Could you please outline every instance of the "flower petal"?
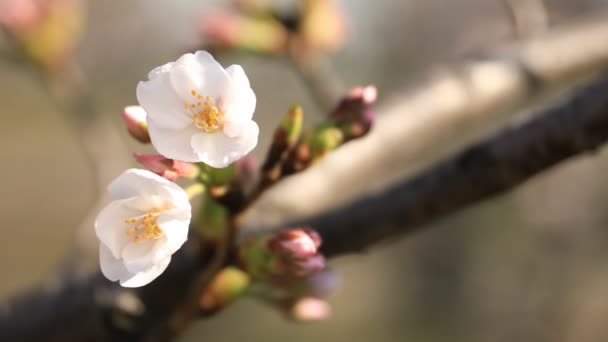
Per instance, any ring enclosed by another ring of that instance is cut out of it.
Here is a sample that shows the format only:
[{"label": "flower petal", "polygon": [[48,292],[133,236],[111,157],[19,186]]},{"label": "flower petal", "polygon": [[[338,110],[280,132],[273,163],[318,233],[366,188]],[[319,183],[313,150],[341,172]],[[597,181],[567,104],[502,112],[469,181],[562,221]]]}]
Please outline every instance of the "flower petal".
[{"label": "flower petal", "polygon": [[146,201],[132,199],[123,203],[130,207],[139,209],[147,204],[149,205],[141,210],[147,210],[162,204],[157,202],[163,200],[168,196],[173,196],[174,192],[183,192],[183,190],[176,184],[148,170],[138,169],[133,168],[125,171],[112,182],[107,188],[113,199],[117,200],[135,197],[143,197]]},{"label": "flower petal", "polygon": [[232,65],[225,70],[231,80],[231,84],[233,89],[233,96],[229,102],[231,104],[224,108],[226,120],[233,121],[246,121],[252,119],[256,105],[256,98],[255,94],[251,88],[250,83],[243,69],[240,65]]},{"label": "flower petal", "polygon": [[167,252],[163,245],[166,240],[167,239],[162,238],[155,240],[142,239],[137,243],[131,243],[125,246],[122,252],[121,257],[127,270],[132,273],[137,273],[146,271],[148,269],[171,254]]},{"label": "flower petal", "polygon": [[199,65],[201,65],[205,72],[205,81],[201,86],[200,92],[204,94],[212,97],[217,101],[221,99],[225,100],[233,96],[230,78],[220,63],[216,61],[212,55],[205,51],[199,51],[195,52],[194,56]]},{"label": "flower petal", "polygon": [[210,54],[200,51],[195,54],[186,54],[179,58],[171,72],[171,83],[176,92],[183,101],[191,103],[197,101],[191,92],[194,90],[204,96],[209,96],[217,101],[221,98],[225,98],[230,95],[232,89],[229,77],[219,63],[213,59]]},{"label": "flower petal", "polygon": [[161,275],[168,266],[171,260],[171,256],[169,256],[162,260],[145,271],[132,275],[127,278],[121,278],[120,281],[121,286],[126,287],[140,287],[149,283]]},{"label": "flower petal", "polygon": [[181,209],[174,209],[165,212],[160,215],[157,220],[157,224],[163,231],[166,237],[166,245],[165,247],[171,254],[178,250],[187,240],[190,220],[190,211],[186,212]]},{"label": "flower petal", "polygon": [[135,217],[141,215],[142,212],[133,209],[126,204],[132,201],[131,199],[115,200],[100,211],[95,222],[95,228],[96,234],[99,239],[112,253],[115,258],[120,258],[123,248],[133,239],[127,235],[125,230],[129,227],[124,222],[125,219]]},{"label": "flower petal", "polygon": [[164,73],[168,73],[174,67],[175,63],[176,62],[170,62],[155,68],[148,73],[148,79],[151,80]]},{"label": "flower petal", "polygon": [[200,133],[193,136],[191,142],[192,148],[202,162],[216,168],[221,168],[225,167],[249,153],[255,147],[257,143],[259,133],[259,129],[256,123],[252,121],[249,121],[243,125],[239,136],[233,137],[229,137],[223,132],[211,133]]},{"label": "flower petal", "polygon": [[182,101],[189,103],[196,102],[196,97],[192,93],[193,90],[198,91],[203,83],[204,71],[199,65],[187,65],[178,64],[170,73],[171,85]]},{"label": "flower petal", "polygon": [[130,277],[131,275],[125,267],[120,259],[116,259],[113,255],[109,248],[102,243],[99,248],[100,254],[100,267],[103,275],[111,281],[116,281],[120,279],[125,279]]},{"label": "flower petal", "polygon": [[250,88],[250,83],[242,67],[242,66],[234,64],[226,68],[226,72],[230,78],[232,82],[233,87],[236,89],[242,90]]},{"label": "flower petal", "polygon": [[[148,81],[137,83],[136,93],[138,101],[148,115],[148,119],[152,119],[163,127],[176,129],[182,128],[191,123],[191,119],[184,107],[184,102],[180,99],[171,85],[170,76],[170,71],[160,72]],[[172,67],[170,70],[176,69]]]},{"label": "flower petal", "polygon": [[188,162],[196,162],[200,161],[194,152],[190,144],[191,137],[201,131],[192,125],[190,125],[180,130],[162,129],[151,119],[148,123],[148,128],[152,143],[157,152],[168,158]]}]

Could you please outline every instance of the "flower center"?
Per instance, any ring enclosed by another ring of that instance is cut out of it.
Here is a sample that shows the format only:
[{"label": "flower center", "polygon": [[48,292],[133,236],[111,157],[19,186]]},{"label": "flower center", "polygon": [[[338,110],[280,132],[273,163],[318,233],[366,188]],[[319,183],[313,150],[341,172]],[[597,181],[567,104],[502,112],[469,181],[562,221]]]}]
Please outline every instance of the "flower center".
[{"label": "flower center", "polygon": [[193,89],[191,90],[191,94],[194,99],[193,103],[187,102],[184,103],[184,108],[189,111],[193,118],[193,125],[198,128],[210,133],[222,129],[224,124],[224,116],[217,107],[214,100],[209,96],[204,96]]},{"label": "flower center", "polygon": [[142,239],[153,240],[160,238],[164,233],[162,229],[157,225],[157,218],[160,214],[160,211],[155,209],[150,211],[146,214],[127,219],[123,222],[129,226],[126,230],[126,236],[134,236],[132,240],[136,243]]}]

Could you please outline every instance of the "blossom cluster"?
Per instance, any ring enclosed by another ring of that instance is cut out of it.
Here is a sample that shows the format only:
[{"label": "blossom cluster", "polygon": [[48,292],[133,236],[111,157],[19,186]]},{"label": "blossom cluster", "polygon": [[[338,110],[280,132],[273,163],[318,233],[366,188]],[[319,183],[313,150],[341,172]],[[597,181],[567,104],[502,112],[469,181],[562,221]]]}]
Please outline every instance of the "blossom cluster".
[{"label": "blossom cluster", "polygon": [[177,61],[168,63],[153,69],[148,75],[148,80],[138,84],[136,93],[140,106],[126,107],[122,117],[133,137],[142,142],[150,142],[159,154],[155,155],[134,154],[136,160],[143,164],[148,170],[133,169],[127,170],[112,182],[108,188],[113,201],[99,213],[95,223],[96,234],[100,241],[100,265],[103,273],[110,281],[119,281],[122,286],[129,287],[143,286],[156,278],[167,268],[172,256],[184,243],[187,239],[191,216],[191,207],[187,193],[173,181],[180,177],[191,177],[196,175],[197,167],[194,163],[203,163],[214,168],[224,168],[247,155],[257,145],[259,128],[252,119],[256,104],[256,97],[242,66],[233,65],[225,69],[206,51],[184,54]]}]

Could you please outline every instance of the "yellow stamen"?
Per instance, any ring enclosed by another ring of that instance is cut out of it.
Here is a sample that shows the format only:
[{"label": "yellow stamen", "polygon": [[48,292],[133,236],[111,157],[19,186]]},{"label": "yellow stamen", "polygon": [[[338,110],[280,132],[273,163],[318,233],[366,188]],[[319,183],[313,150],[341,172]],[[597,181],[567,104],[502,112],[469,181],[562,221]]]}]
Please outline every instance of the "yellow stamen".
[{"label": "yellow stamen", "polygon": [[[193,118],[192,122],[194,126],[207,132],[214,132],[223,128],[224,122],[224,116],[215,104],[215,101],[209,96],[203,96],[193,89],[191,92],[192,96],[196,98],[195,103],[185,102],[184,107],[189,111]],[[204,100],[204,102],[196,100]]]},{"label": "yellow stamen", "polygon": [[126,235],[129,236],[135,234],[133,241],[136,243],[142,239],[153,240],[160,238],[164,233],[162,229],[157,225],[157,218],[160,214],[160,210],[154,209],[143,215],[132,218],[125,219],[124,223],[128,225],[134,225],[126,229]]}]

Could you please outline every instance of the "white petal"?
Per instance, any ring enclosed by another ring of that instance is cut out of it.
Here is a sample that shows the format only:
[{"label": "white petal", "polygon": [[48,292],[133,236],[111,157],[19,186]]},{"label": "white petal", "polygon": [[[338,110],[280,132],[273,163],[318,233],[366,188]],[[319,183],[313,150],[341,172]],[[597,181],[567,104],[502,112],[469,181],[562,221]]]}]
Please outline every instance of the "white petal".
[{"label": "white petal", "polygon": [[191,124],[192,119],[184,107],[184,101],[179,98],[173,89],[170,82],[170,75],[168,72],[160,74],[150,81],[140,82],[137,86],[136,93],[138,101],[148,115],[148,119],[152,119],[158,124],[166,128],[179,129]]},{"label": "white petal", "polygon": [[233,65],[226,69],[226,71],[231,80],[231,84],[233,89],[233,96],[229,99],[229,103],[223,108],[226,120],[233,121],[246,121],[252,119],[256,105],[256,98],[255,94],[251,88],[249,81],[244,71],[240,65]]},{"label": "white petal", "polygon": [[[119,176],[107,187],[113,199],[123,199],[135,197],[142,197],[151,204],[146,210],[159,205],[155,200],[165,200],[173,195],[174,191],[185,193],[178,185],[148,170],[138,169],[133,168],[125,171]],[[133,199],[123,203],[132,208],[141,208],[143,204],[141,199]]]},{"label": "white petal", "polygon": [[167,158],[190,162],[196,162],[200,161],[190,145],[191,137],[200,131],[194,126],[192,124],[182,129],[178,130],[164,129],[159,127],[154,121],[150,120],[148,123],[148,128],[152,143],[155,149],[161,154]]},{"label": "white petal", "polygon": [[162,238],[154,240],[141,239],[138,243],[130,243],[126,245],[122,252],[121,257],[127,270],[131,273],[137,273],[145,271],[165,258],[173,253],[168,253],[166,249],[162,248],[167,239]]},{"label": "white petal", "polygon": [[183,101],[190,102],[197,101],[193,96],[192,89],[204,96],[210,96],[216,101],[230,96],[232,88],[230,79],[220,64],[211,57],[211,55],[205,52],[200,51],[195,54],[185,54],[176,61],[177,66],[171,71],[171,82],[172,86]]},{"label": "white petal", "polygon": [[110,249],[115,258],[119,258],[123,249],[132,239],[131,237],[127,236],[126,231],[129,227],[124,222],[125,219],[135,217],[143,213],[133,209],[126,204],[133,199],[123,199],[114,201],[100,211],[95,222],[95,228],[96,234],[100,241]]},{"label": "white petal", "polygon": [[116,281],[120,279],[125,279],[131,276],[125,267],[120,259],[117,259],[113,256],[111,251],[102,243],[99,248],[100,256],[100,267],[103,275],[111,281]]},{"label": "white petal", "polygon": [[178,250],[187,240],[191,213],[180,209],[173,209],[162,214],[158,217],[157,222],[158,226],[162,229],[166,237],[166,245],[167,251],[171,254]]},{"label": "white petal", "polygon": [[212,133],[200,133],[193,136],[191,141],[192,147],[200,160],[205,163],[213,167],[222,168],[241,158],[247,154],[256,146],[259,133],[259,129],[256,123],[252,121],[248,121],[243,127],[240,135],[232,138],[222,132]]},{"label": "white petal", "polygon": [[[182,101],[190,103],[198,102],[197,101],[196,95],[191,94],[193,90],[198,92],[203,82],[204,71],[199,65],[189,66],[179,64],[170,73],[171,85]],[[208,94],[204,94],[207,95],[212,95]]]},{"label": "white petal", "polygon": [[201,86],[200,92],[204,95],[212,96],[217,104],[228,103],[234,96],[230,78],[222,66],[214,59],[212,55],[205,51],[197,51],[194,55],[198,63],[201,65],[205,72],[204,79],[205,80]]},{"label": "white petal", "polygon": [[170,72],[170,71],[173,67],[175,64],[175,62],[170,62],[155,68],[149,72],[148,77],[149,80],[152,80],[161,74],[164,73]]},{"label": "white petal", "polygon": [[154,265],[145,271],[138,273],[127,278],[120,278],[120,284],[124,287],[139,287],[145,285],[149,283],[155,279],[161,274],[162,274],[169,264],[172,257],[169,256],[158,263]]},{"label": "white petal", "polygon": [[235,138],[240,136],[243,135],[248,126],[248,122],[247,121],[243,122],[237,121],[226,121],[223,128],[223,133],[230,138]]},{"label": "white petal", "polygon": [[237,89],[243,89],[250,88],[250,83],[243,69],[240,65],[232,65],[226,68],[226,72],[230,78],[234,87]]}]

